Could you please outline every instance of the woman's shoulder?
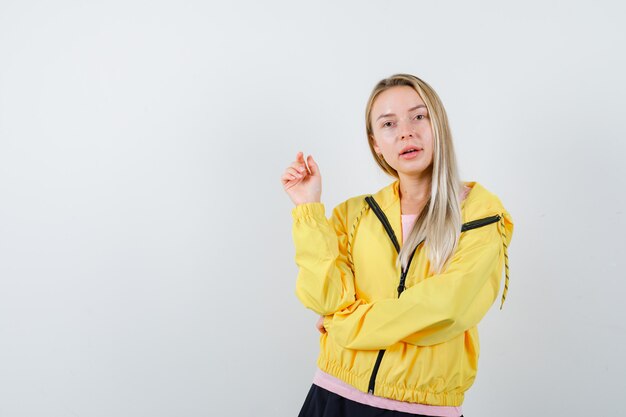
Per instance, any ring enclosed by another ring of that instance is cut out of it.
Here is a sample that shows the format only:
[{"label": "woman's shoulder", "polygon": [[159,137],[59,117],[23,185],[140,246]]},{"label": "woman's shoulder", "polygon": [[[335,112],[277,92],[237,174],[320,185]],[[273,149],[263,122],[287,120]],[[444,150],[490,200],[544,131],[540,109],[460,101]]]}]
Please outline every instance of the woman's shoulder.
[{"label": "woman's shoulder", "polygon": [[463,187],[461,191],[461,198],[460,196],[461,201],[465,200],[467,196],[472,189],[467,183],[463,183]]},{"label": "woman's shoulder", "polygon": [[338,211],[342,213],[347,217],[350,217],[361,211],[363,207],[367,204],[365,198],[370,194],[360,194],[348,198],[338,204],[334,207],[333,211]]},{"label": "woman's shoulder", "polygon": [[507,212],[503,204],[499,197],[492,191],[477,181],[464,181],[464,187],[469,188],[462,202],[463,221],[468,221],[497,214],[501,214]]}]

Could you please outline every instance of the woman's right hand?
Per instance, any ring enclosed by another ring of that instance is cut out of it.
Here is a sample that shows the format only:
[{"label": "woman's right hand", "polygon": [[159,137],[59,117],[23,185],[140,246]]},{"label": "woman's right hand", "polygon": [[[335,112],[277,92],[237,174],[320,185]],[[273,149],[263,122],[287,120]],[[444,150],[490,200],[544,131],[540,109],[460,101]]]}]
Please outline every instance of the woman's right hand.
[{"label": "woman's right hand", "polygon": [[285,170],[281,178],[284,189],[295,205],[313,202],[320,202],[321,196],[321,177],[318,165],[310,154],[307,158],[307,163],[305,163],[302,152],[298,152],[296,156],[296,160]]}]

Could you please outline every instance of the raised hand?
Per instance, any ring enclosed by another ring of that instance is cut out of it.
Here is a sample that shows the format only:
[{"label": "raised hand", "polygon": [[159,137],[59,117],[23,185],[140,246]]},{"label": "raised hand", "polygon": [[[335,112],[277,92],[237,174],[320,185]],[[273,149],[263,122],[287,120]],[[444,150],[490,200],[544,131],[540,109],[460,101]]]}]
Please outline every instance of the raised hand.
[{"label": "raised hand", "polygon": [[295,205],[313,202],[320,202],[322,188],[320,171],[318,166],[311,155],[307,156],[306,164],[302,152],[298,152],[296,156],[296,160],[286,169],[281,177],[281,181],[286,192]]}]

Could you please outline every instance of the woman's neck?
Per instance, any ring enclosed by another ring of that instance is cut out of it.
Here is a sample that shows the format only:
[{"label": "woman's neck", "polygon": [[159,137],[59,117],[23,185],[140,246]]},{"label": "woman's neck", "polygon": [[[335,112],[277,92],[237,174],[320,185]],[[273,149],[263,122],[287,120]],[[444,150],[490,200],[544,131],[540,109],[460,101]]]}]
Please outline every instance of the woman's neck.
[{"label": "woman's neck", "polygon": [[419,214],[430,197],[432,180],[430,175],[425,175],[418,177],[411,177],[400,175],[399,190],[402,214]]}]

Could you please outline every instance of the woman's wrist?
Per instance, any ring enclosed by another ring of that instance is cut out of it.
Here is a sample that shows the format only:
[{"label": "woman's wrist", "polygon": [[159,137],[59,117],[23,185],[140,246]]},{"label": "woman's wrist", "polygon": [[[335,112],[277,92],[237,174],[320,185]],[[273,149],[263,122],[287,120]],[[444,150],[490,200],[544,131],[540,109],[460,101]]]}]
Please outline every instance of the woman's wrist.
[{"label": "woman's wrist", "polygon": [[308,201],[302,201],[294,202],[294,203],[296,206],[304,204],[308,204],[321,203],[321,201],[319,200],[312,200]]}]

